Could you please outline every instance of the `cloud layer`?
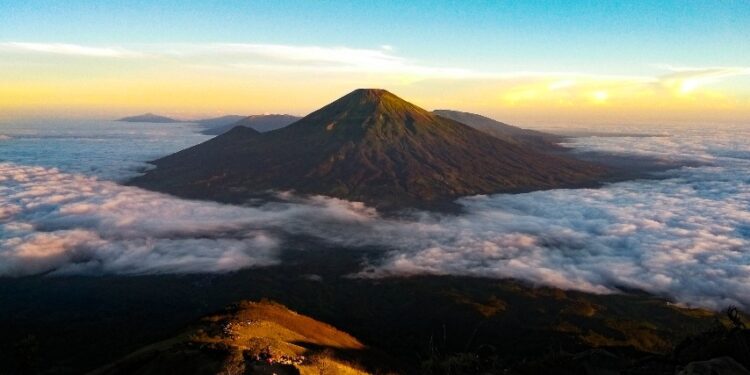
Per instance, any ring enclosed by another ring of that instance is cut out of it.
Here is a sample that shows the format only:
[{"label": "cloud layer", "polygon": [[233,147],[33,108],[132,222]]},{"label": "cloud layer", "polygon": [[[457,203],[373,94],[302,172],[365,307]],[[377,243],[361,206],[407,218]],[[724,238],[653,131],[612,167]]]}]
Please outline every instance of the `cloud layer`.
[{"label": "cloud layer", "polygon": [[635,288],[672,298],[679,302],[716,308],[732,304],[750,307],[750,177],[750,130],[739,127],[719,130],[671,129],[669,137],[594,137],[575,140],[578,149],[644,155],[666,159],[701,161],[705,166],[683,168],[664,173],[663,179],[623,182],[596,189],[553,190],[514,195],[477,196],[461,199],[467,213],[457,216],[415,212],[399,218],[385,218],[362,204],[323,197],[299,198],[286,194],[287,202],[252,208],[182,200],[77,174],[64,173],[55,169],[0,163],[0,275],[14,276],[44,273],[157,273],[222,272],[277,263],[286,237],[292,233],[313,236],[333,244],[350,247],[371,246],[383,249],[382,258],[362,266],[359,277],[387,277],[421,274],[460,275],[520,279],[539,284],[599,293]]},{"label": "cloud layer", "polygon": [[29,166],[0,162],[0,276],[20,276],[40,274],[119,274],[224,272],[277,263],[279,249],[285,234],[305,234],[317,236],[338,243],[346,243],[345,230],[377,216],[376,212],[360,203],[317,197],[285,203],[270,203],[259,208],[244,207],[185,200],[78,174],[62,172],[56,168]]},{"label": "cloud layer", "polygon": [[174,272],[221,272],[274,263],[277,246],[276,240],[263,231],[242,225],[246,216],[242,209],[209,204],[187,202],[79,175],[62,173],[57,170],[0,163],[0,231],[0,275],[15,276],[51,272],[58,274],[73,273],[117,273],[128,274]]},{"label": "cloud layer", "polygon": [[603,150],[676,159],[699,160],[713,165],[701,167],[687,167],[666,173],[664,179],[619,183],[600,189],[558,190],[516,195],[482,196],[462,199],[468,214],[460,217],[442,217],[427,216],[418,222],[403,226],[402,243],[382,263],[372,266],[368,272],[376,276],[427,273],[519,278],[549,285],[594,292],[606,292],[633,288],[672,297],[679,301],[714,307],[736,304],[750,306],[750,199],[750,155],[747,144],[747,129],[739,128],[721,131],[683,130],[671,137],[637,138],[586,138],[577,143],[580,149]]},{"label": "cloud layer", "polygon": [[376,275],[391,275],[428,273],[520,278],[542,284],[594,292],[607,292],[633,288],[673,297],[680,301],[711,306],[730,304],[747,305],[750,300],[750,256],[748,239],[750,219],[747,209],[750,188],[744,186],[750,175],[745,174],[732,181],[716,182],[717,174],[729,173],[725,168],[708,167],[686,171],[690,176],[675,174],[670,179],[651,184],[640,182],[622,183],[598,190],[562,190],[510,196],[478,197],[463,199],[469,214],[459,218],[434,219],[411,225],[408,229],[417,240],[403,244],[382,263],[374,266],[371,272]]}]

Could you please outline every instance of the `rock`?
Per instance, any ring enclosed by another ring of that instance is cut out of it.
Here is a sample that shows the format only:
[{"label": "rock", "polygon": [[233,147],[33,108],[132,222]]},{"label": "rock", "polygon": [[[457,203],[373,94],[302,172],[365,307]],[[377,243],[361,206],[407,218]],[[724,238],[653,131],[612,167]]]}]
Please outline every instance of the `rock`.
[{"label": "rock", "polygon": [[698,361],[689,363],[678,375],[750,375],[750,373],[747,369],[732,358],[724,356],[705,361]]},{"label": "rock", "polygon": [[599,349],[594,349],[575,355],[574,361],[582,367],[585,375],[616,375],[620,374],[620,370],[627,365],[627,361],[605,350]]}]

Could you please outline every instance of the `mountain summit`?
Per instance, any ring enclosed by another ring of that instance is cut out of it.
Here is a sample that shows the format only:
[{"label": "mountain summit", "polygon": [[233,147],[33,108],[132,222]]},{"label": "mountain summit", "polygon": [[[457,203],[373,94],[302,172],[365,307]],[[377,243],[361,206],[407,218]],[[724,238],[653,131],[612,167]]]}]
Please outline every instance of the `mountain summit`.
[{"label": "mountain summit", "polygon": [[588,184],[605,173],[601,167],[564,156],[543,153],[533,148],[491,137],[457,121],[435,115],[382,89],[358,89],[348,94],[284,128],[263,134],[235,131],[224,134],[204,143],[155,161],[157,168],[134,180],[136,185],[186,197],[236,202],[273,190],[291,190],[305,194],[320,194],[364,202],[382,208],[400,208],[406,206],[426,207],[451,201],[460,196],[501,192],[513,192]]}]

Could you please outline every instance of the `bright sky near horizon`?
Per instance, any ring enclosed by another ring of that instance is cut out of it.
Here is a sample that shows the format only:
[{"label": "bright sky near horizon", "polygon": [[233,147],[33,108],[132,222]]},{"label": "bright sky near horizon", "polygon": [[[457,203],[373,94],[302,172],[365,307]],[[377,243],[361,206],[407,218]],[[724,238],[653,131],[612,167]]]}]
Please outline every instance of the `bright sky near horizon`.
[{"label": "bright sky near horizon", "polygon": [[150,112],[183,117],[274,112],[305,114],[358,87],[383,87],[427,109],[446,108],[471,111],[518,123],[620,123],[654,121],[677,122],[747,122],[750,115],[750,0],[708,1],[380,1],[63,1],[5,0],[0,3],[0,118],[59,116],[74,117],[108,117]]}]

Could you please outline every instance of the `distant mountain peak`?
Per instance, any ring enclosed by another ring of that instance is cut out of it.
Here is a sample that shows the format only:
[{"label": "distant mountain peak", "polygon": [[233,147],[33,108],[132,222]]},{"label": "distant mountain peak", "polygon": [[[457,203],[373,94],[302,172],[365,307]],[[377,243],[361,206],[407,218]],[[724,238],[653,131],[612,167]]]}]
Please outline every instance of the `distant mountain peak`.
[{"label": "distant mountain peak", "polygon": [[139,115],[126,117],[116,120],[123,122],[132,122],[155,123],[178,123],[183,121],[177,120],[172,118],[151,113],[146,113]]},{"label": "distant mountain peak", "polygon": [[252,128],[240,125],[234,127],[225,133],[223,134],[227,134],[237,136],[253,136],[261,134],[260,132]]}]

